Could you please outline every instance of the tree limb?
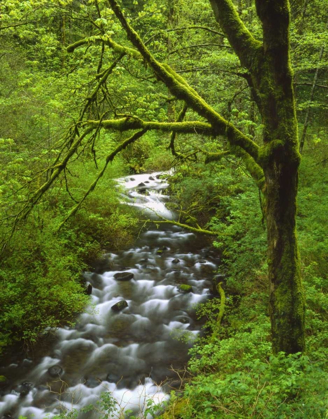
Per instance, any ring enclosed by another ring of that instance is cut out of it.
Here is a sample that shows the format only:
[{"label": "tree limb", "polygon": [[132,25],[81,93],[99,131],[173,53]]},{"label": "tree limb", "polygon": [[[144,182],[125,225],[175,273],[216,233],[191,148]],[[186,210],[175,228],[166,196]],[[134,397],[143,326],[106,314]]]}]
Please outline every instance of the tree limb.
[{"label": "tree limb", "polygon": [[147,223],[162,224],[172,224],[180,227],[186,229],[195,233],[205,234],[207,235],[218,236],[219,233],[218,233],[208,230],[200,228],[196,228],[186,224],[181,223],[177,221],[171,220],[141,220]]},{"label": "tree limb", "polygon": [[178,122],[153,122],[144,121],[138,118],[129,116],[127,117],[118,119],[98,121],[90,120],[85,123],[90,127],[95,128],[98,126],[100,126],[106,129],[111,129],[116,130],[122,132],[130,130],[140,129],[153,130],[157,130],[161,131],[168,132],[172,131],[178,133],[190,133],[208,135],[214,135],[214,130],[210,124],[198,121]]},{"label": "tree limb", "polygon": [[104,44],[108,46],[117,53],[124,54],[131,56],[137,59],[141,59],[142,57],[139,52],[134,49],[121,45],[112,40],[109,36],[105,35],[103,36],[94,36],[82,39],[72,44],[67,47],[67,52],[72,53],[77,48],[84,45],[97,44]]},{"label": "tree limb", "polygon": [[173,95],[179,99],[184,101],[196,112],[201,116],[208,120],[212,126],[216,134],[226,135],[230,144],[239,146],[252,156],[255,161],[258,161],[258,154],[259,148],[257,144],[251,140],[241,132],[233,125],[227,121],[203,100],[188,84],[185,80],[166,64],[164,65],[158,62],[145,45],[137,33],[128,22],[122,12],[116,0],[107,0],[125,30],[129,39],[158,77],[169,89]]},{"label": "tree limb", "polygon": [[72,216],[77,212],[90,193],[94,190],[99,180],[101,179],[105,172],[109,163],[112,162],[116,155],[121,151],[144,135],[147,130],[143,130],[134,134],[129,138],[121,143],[117,148],[106,157],[105,163],[103,168],[88,189],[81,200],[77,204],[69,213],[58,227],[57,231],[59,231],[68,220]]},{"label": "tree limb", "polygon": [[249,70],[251,70],[254,57],[257,56],[262,46],[261,42],[257,41],[246,27],[240,18],[231,0],[210,0],[211,5],[216,19],[223,31],[227,36],[230,44],[238,56],[243,66],[244,66]]},{"label": "tree limb", "polygon": [[[171,149],[172,155],[178,157],[178,159],[182,155],[175,150],[175,145],[176,131],[172,131],[170,138],[170,143],[168,147],[168,149]],[[175,122],[182,122],[185,116],[187,109],[188,108],[186,104],[184,104],[177,118],[177,121]]]}]

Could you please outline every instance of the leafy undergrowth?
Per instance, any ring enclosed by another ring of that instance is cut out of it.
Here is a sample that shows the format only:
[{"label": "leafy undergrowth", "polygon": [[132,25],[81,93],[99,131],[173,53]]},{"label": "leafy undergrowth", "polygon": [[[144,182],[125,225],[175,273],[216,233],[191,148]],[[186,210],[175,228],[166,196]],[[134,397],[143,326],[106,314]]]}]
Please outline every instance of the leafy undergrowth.
[{"label": "leafy undergrowth", "polygon": [[[0,338],[0,352],[13,344],[17,344],[28,349],[53,328],[72,324],[77,314],[83,310],[89,300],[85,292],[81,273],[106,249],[120,249],[129,244],[134,239],[138,226],[138,220],[133,210],[124,209],[120,206],[114,183],[111,179],[104,179],[95,192],[89,198],[76,216],[72,218],[58,232],[58,227],[74,203],[69,199],[64,187],[54,187],[44,201],[39,205],[25,222],[20,224],[2,255],[2,263],[0,269],[0,321],[1,325]],[[91,181],[93,173],[91,168],[83,179],[84,185],[78,187],[72,180],[69,190],[78,198]],[[112,176],[120,174],[120,168]]]},{"label": "leafy undergrowth", "polygon": [[[268,289],[266,257],[266,233],[261,221],[261,204],[258,198],[258,192],[248,178],[242,176],[233,179],[228,169],[223,169],[210,178],[208,169],[199,172],[196,181],[187,180],[192,186],[188,194],[183,194],[185,208],[193,208],[187,198],[197,196],[190,193],[200,182],[203,186],[197,197],[197,203],[210,192],[212,200],[216,192],[216,213],[208,223],[208,227],[218,232],[218,238],[214,243],[222,255],[222,263],[217,281],[221,281],[226,294],[225,314],[219,331],[216,323],[220,302],[219,297],[211,300],[199,309],[199,316],[207,316],[206,335],[191,350],[192,357],[189,363],[190,378],[186,380],[183,392],[175,393],[162,419],[179,418],[183,419],[250,418],[280,419],[295,418],[327,418],[328,412],[328,294],[325,222],[328,206],[328,202],[322,198],[322,188],[326,188],[328,175],[312,168],[317,163],[309,159],[304,159],[301,171],[298,222],[300,248],[303,266],[303,276],[307,306],[306,317],[307,353],[287,356],[283,353],[273,356],[271,351],[270,324],[268,313]],[[175,175],[175,189],[179,191],[186,187],[187,181],[179,180],[179,175]],[[206,177],[206,182],[201,183],[201,177]],[[236,193],[231,194],[232,187]],[[214,331],[216,338],[211,337]]]}]

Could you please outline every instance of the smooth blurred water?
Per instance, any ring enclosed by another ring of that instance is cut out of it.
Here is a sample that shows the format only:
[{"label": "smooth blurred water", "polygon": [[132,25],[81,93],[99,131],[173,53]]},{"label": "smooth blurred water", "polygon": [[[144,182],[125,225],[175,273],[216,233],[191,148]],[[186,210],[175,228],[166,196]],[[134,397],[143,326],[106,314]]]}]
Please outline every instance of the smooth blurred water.
[{"label": "smooth blurred water", "polygon": [[[63,410],[79,409],[90,404],[95,404],[103,392],[110,391],[119,404],[121,411],[129,409],[141,418],[149,398],[158,404],[167,399],[170,388],[178,387],[180,383],[175,370],[182,368],[188,358],[188,350],[199,333],[200,325],[195,316],[195,306],[209,297],[212,277],[219,261],[213,252],[204,246],[201,238],[172,225],[161,225],[158,229],[154,225],[137,240],[134,248],[106,256],[112,269],[102,274],[87,272],[83,275],[93,286],[90,307],[80,316],[74,328],[59,328],[56,333],[56,341],[42,359],[15,359],[13,363],[0,369],[0,374],[8,377],[10,384],[3,389],[3,396],[0,402],[0,418],[17,418],[21,415],[36,419],[54,416]],[[135,206],[155,220],[162,217],[172,220],[176,216],[164,205],[170,198],[161,193],[168,185],[159,172],[118,179],[118,184],[122,194],[122,202]],[[129,305],[121,312],[114,312],[111,307],[123,299]],[[134,274],[130,281],[118,281],[114,275],[123,272]],[[78,417],[90,419],[100,417],[96,410]],[[192,292],[181,292],[178,284],[192,285]]]}]

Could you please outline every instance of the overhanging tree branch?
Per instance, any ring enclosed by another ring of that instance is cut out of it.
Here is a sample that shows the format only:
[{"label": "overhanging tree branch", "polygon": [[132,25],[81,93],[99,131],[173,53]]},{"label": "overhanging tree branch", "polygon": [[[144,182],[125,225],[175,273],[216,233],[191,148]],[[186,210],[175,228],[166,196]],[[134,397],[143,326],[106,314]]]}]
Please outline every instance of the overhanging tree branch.
[{"label": "overhanging tree branch", "polygon": [[220,234],[216,232],[215,232],[205,229],[193,227],[187,224],[184,224],[177,221],[172,220],[168,220],[164,219],[166,220],[142,220],[146,223],[165,224],[170,224],[175,225],[193,232],[196,233],[204,234],[208,235],[217,236]]},{"label": "overhanging tree branch", "polygon": [[122,12],[116,0],[107,0],[125,30],[129,39],[158,77],[178,99],[185,101],[191,108],[201,116],[208,120],[212,126],[216,134],[226,135],[231,145],[235,145],[239,146],[252,156],[255,161],[258,161],[258,156],[259,146],[242,133],[234,126],[223,118],[198,95],[188,84],[185,80],[166,64],[164,65],[158,62],[145,45],[137,33],[128,22]]},{"label": "overhanging tree branch", "polygon": [[217,21],[228,38],[229,42],[238,56],[243,66],[245,66],[249,71],[252,67],[254,57],[258,55],[258,53],[262,46],[261,42],[257,41],[246,27],[240,18],[231,0],[210,0],[215,17]]},{"label": "overhanging tree branch", "polygon": [[111,129],[123,132],[125,131],[139,129],[154,130],[158,130],[166,132],[187,133],[199,134],[208,135],[213,135],[214,131],[211,125],[207,123],[197,121],[179,122],[147,122],[135,117],[127,117],[119,119],[111,120],[96,121],[90,120],[85,123],[90,127],[96,128],[96,127],[100,126],[106,129]]},{"label": "overhanging tree branch", "polygon": [[67,47],[67,52],[72,53],[77,48],[84,45],[100,44],[104,44],[108,46],[117,53],[124,54],[131,56],[137,59],[143,58],[142,57],[139,52],[134,49],[121,45],[112,40],[109,36],[106,35],[102,36],[94,36],[82,39],[72,44]]},{"label": "overhanging tree branch", "polygon": [[[180,153],[175,150],[175,145],[176,131],[172,131],[170,138],[170,145],[169,143],[168,149],[171,149],[172,155],[177,157],[180,158],[182,157]],[[186,104],[184,104],[177,118],[177,122],[182,122],[184,118],[188,108]]]},{"label": "overhanging tree branch", "polygon": [[129,138],[121,143],[117,148],[106,157],[105,163],[102,170],[101,170],[96,178],[90,186],[87,191],[82,198],[73,209],[72,209],[59,226],[57,231],[59,231],[68,220],[71,217],[77,212],[90,193],[94,190],[98,182],[104,174],[107,168],[109,163],[112,162],[115,157],[118,153],[124,149],[129,145],[136,141],[140,138],[145,134],[147,130],[145,129],[134,134]]}]

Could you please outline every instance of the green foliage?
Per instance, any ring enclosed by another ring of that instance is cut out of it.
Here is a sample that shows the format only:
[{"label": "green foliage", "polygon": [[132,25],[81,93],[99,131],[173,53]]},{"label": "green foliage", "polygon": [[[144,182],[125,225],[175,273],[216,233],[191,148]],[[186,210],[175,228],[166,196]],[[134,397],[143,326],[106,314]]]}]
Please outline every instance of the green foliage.
[{"label": "green foliage", "polygon": [[[209,201],[215,196],[217,200],[214,214],[208,223],[208,227],[218,232],[218,239],[213,242],[221,253],[223,265],[218,269],[225,274],[222,279],[227,298],[224,317],[216,339],[212,340],[212,331],[217,330],[217,318],[220,306],[220,298],[213,298],[198,308],[199,317],[206,317],[205,335],[191,350],[189,369],[191,377],[187,382],[181,398],[173,399],[163,418],[258,418],[325,418],[328,411],[327,397],[328,387],[325,379],[328,369],[328,353],[327,349],[328,335],[328,299],[327,262],[325,253],[326,201],[322,197],[325,192],[326,172],[320,169],[320,155],[303,159],[300,177],[300,191],[297,224],[300,246],[303,262],[303,271],[307,310],[306,324],[307,352],[302,355],[285,356],[282,352],[275,357],[271,356],[270,326],[267,310],[268,305],[265,227],[262,223],[262,214],[258,191],[250,179],[237,170],[230,171],[218,165],[213,169],[197,170],[197,166],[184,165],[174,174],[172,190],[179,194],[179,204],[185,208],[192,208],[192,199]],[[184,175],[188,169],[188,178]]]}]

